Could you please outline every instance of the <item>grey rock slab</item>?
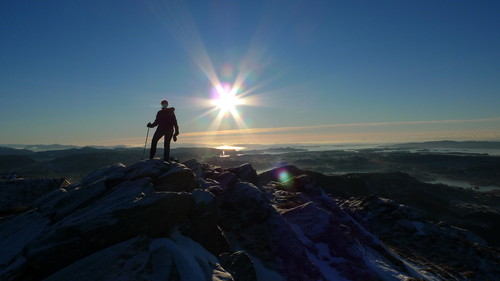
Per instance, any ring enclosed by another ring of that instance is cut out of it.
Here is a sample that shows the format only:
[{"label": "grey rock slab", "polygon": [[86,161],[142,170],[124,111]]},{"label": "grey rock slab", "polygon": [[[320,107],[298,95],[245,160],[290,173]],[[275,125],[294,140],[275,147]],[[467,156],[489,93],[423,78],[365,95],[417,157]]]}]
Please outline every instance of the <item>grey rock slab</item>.
[{"label": "grey rock slab", "polygon": [[143,235],[151,237],[161,237],[169,234],[175,225],[187,221],[194,204],[191,194],[162,192],[163,193],[153,193],[147,196],[138,198],[113,209],[108,209],[100,213],[92,213],[85,219],[81,219],[71,224],[60,225],[51,232],[34,242],[26,246],[26,272],[30,272],[37,278],[46,276],[86,256],[94,253],[112,245],[125,241],[139,235]]},{"label": "grey rock slab", "polygon": [[238,177],[234,174],[230,172],[223,172],[222,174],[216,175],[218,176],[214,179],[217,181],[224,192],[231,188],[235,186],[239,181]]},{"label": "grey rock slab", "polygon": [[44,281],[64,281],[68,280],[77,281],[88,281],[86,280],[99,281],[132,280],[143,281],[150,280],[151,270],[149,263],[149,253],[148,248],[152,239],[144,236],[138,236],[121,243],[111,246],[79,260],[44,279]]},{"label": "grey rock slab", "polygon": [[219,183],[213,179],[208,178],[204,179],[202,178],[198,178],[198,181],[200,188],[209,190],[212,189],[219,187],[220,189]]},{"label": "grey rock slab", "polygon": [[174,162],[170,164],[170,169],[166,172],[160,175],[154,183],[155,189],[157,191],[173,191],[178,192],[183,191],[190,192],[199,187],[198,182],[193,172],[189,168],[182,164]]},{"label": "grey rock slab", "polygon": [[[101,197],[91,202],[84,207],[75,210],[68,216],[59,222],[57,226],[66,225],[74,225],[83,220],[84,221],[99,215],[110,212],[116,209],[121,209],[125,208],[142,197],[145,197],[153,193],[153,187],[149,178],[144,178],[133,181],[126,181],[114,187]],[[99,183],[103,183],[102,179]]]},{"label": "grey rock slab", "polygon": [[49,230],[50,219],[45,218],[35,211],[31,211],[26,213],[0,221],[0,269],[5,266],[15,257],[20,255],[25,245],[35,240],[40,237]]},{"label": "grey rock slab", "polygon": [[327,229],[330,222],[330,213],[318,207],[315,203],[311,202],[306,203],[294,208],[287,210],[281,215],[290,222],[296,225],[301,227],[302,231],[309,237],[314,240],[320,239],[324,234],[325,230]]},{"label": "grey rock slab", "polygon": [[203,178],[204,174],[203,168],[201,164],[195,159],[191,159],[182,163],[187,167],[199,178]]},{"label": "grey rock slab", "polygon": [[41,214],[45,215],[49,215],[54,213],[54,205],[67,193],[67,189],[59,188],[49,193],[38,199],[33,203],[32,207],[37,209]]},{"label": "grey rock slab", "polygon": [[143,160],[135,163],[129,166],[125,169],[125,173],[129,179],[133,180],[145,177],[148,177],[154,180],[160,175],[171,168],[169,163],[162,160],[154,159],[150,159],[146,160]]},{"label": "grey rock slab", "polygon": [[246,181],[252,183],[256,185],[259,183],[259,179],[256,171],[252,166],[251,164],[247,163],[246,163],[237,167],[228,169],[228,171],[234,174],[239,178],[244,181]]},{"label": "grey rock slab", "polygon": [[[215,280],[226,281],[233,280],[229,273],[220,266],[218,259],[199,244],[175,230],[169,238],[159,238],[152,241],[150,248],[153,270],[152,280],[179,280],[186,281]],[[177,274],[177,279],[166,279],[174,274],[174,270]]]},{"label": "grey rock slab", "polygon": [[54,205],[54,213],[53,215],[55,220],[59,220],[61,219],[76,209],[81,207],[86,204],[94,200],[105,193],[109,189],[105,184],[104,179],[100,180],[92,183],[91,184],[78,187],[71,191],[64,194]]},{"label": "grey rock slab", "polygon": [[82,179],[81,184],[82,185],[87,185],[104,178],[114,178],[122,176],[124,176],[125,169],[125,165],[121,163],[116,163],[116,164],[109,166],[101,168],[93,172]]}]

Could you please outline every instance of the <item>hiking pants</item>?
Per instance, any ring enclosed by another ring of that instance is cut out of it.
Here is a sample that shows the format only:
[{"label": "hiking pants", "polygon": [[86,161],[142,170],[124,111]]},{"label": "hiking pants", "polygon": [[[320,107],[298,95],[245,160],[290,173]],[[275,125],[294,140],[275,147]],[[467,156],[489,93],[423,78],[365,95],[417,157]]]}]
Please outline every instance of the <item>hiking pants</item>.
[{"label": "hiking pants", "polygon": [[153,135],[150,151],[150,159],[153,159],[156,153],[157,144],[159,140],[163,137],[164,137],[164,160],[167,161],[170,159],[170,144],[173,134],[173,128],[169,129],[162,129],[158,128],[155,132],[154,137]]}]

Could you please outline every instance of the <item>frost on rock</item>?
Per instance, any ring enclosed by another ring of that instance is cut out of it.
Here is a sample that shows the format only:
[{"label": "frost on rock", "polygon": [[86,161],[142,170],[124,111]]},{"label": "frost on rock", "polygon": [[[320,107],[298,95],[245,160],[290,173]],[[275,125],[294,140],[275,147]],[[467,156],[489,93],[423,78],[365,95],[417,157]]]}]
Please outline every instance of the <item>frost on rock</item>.
[{"label": "frost on rock", "polygon": [[40,237],[50,229],[50,219],[42,217],[39,213],[33,210],[26,213],[0,221],[0,269],[6,267],[16,256],[20,256],[24,247],[29,243]]},{"label": "frost on rock", "polygon": [[192,194],[197,205],[206,205],[214,201],[215,199],[214,195],[211,193],[207,191],[199,189],[195,189],[197,190],[193,190]]},{"label": "frost on rock", "polygon": [[170,238],[160,238],[153,241],[150,246],[150,251],[152,252],[153,266],[153,280],[160,280],[159,276],[170,276],[175,273],[165,271],[166,268],[174,268],[180,280],[187,281],[205,280],[207,276],[212,276],[215,270],[219,273],[226,272],[220,266],[217,258],[210,253],[199,244],[177,231],[175,231]]},{"label": "frost on rock", "polygon": [[81,180],[81,185],[86,185],[99,180],[106,178],[110,178],[110,179],[123,177],[124,175],[125,169],[125,165],[121,164],[122,163],[118,163],[113,165],[99,169],[93,172]]}]

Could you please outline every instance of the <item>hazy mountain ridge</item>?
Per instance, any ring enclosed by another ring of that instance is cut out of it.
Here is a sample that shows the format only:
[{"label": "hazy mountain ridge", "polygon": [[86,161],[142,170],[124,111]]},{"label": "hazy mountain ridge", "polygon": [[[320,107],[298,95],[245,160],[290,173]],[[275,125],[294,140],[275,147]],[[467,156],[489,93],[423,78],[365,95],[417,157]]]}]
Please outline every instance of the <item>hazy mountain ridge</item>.
[{"label": "hazy mountain ridge", "polygon": [[[405,172],[423,181],[436,182],[442,182],[463,187],[485,187],[485,190],[500,189],[500,156],[491,156],[483,154],[463,153],[458,154],[454,153],[388,151],[384,148],[361,149],[352,151],[337,150],[325,151],[303,151],[287,147],[279,149],[252,151],[243,151],[225,150],[225,154],[231,157],[219,157],[222,151],[214,148],[186,147],[171,149],[171,155],[183,161],[194,158],[201,161],[227,168],[236,166],[249,162],[259,171],[269,170],[275,167],[288,164],[327,174],[341,174],[357,172]],[[25,155],[0,155],[0,174],[15,173],[28,177],[63,177],[76,181],[97,168],[119,162],[127,165],[136,162],[142,158],[144,150],[140,148],[127,148],[99,149],[87,147],[62,150],[38,152]]]},{"label": "hazy mountain ridge", "polygon": [[[364,144],[329,144],[333,148],[340,148],[349,146],[366,148],[368,146],[375,148],[375,149],[391,147],[396,148],[468,148],[491,149],[500,149],[500,141],[457,141],[444,140],[440,141],[414,142],[403,143],[383,144],[374,144],[370,145]],[[6,154],[7,150],[3,151],[4,148],[15,154],[15,152],[26,153],[62,150],[75,149],[79,149],[87,147],[98,149],[140,149],[143,147],[131,147],[123,145],[104,146],[102,145],[88,145],[82,146],[58,144],[36,144],[32,145],[18,144],[0,144],[0,155]],[[318,145],[313,144],[307,145],[288,144],[279,146],[273,145],[247,144],[242,143],[233,145],[237,147],[249,148],[248,151],[255,152],[289,152],[298,151],[317,150],[316,147],[320,147],[329,146],[324,144]],[[204,148],[198,144],[184,144],[184,148]]]},{"label": "hazy mountain ridge", "polygon": [[489,149],[500,149],[500,142],[496,141],[430,141],[428,142],[415,142],[395,144],[391,145],[387,145],[387,147],[408,148],[420,148],[424,149],[425,148],[429,149],[436,148],[466,148]]},{"label": "hazy mountain ridge", "polygon": [[[139,148],[126,148],[120,147],[111,149],[87,147],[74,148],[27,153],[22,150],[20,154],[9,153],[14,149],[6,149],[7,155],[0,155],[0,174],[17,173],[23,176],[32,177],[64,177],[74,181],[78,181],[87,174],[100,167],[120,162],[127,165],[135,162],[141,159],[143,155],[143,149]],[[173,150],[173,155],[185,159],[207,156],[211,157],[219,154],[219,150],[210,148],[178,148]],[[158,149],[158,154],[162,155],[162,149]]]},{"label": "hazy mountain ridge", "polygon": [[0,146],[0,155],[30,155],[35,153],[34,151],[26,149],[19,149],[7,147],[4,147]]},{"label": "hazy mountain ridge", "polygon": [[112,146],[86,145],[86,146],[71,145],[57,144],[33,144],[29,145],[21,144],[1,144],[0,146],[3,147],[10,148],[18,150],[29,150],[35,152],[51,151],[58,150],[76,149],[84,147],[89,147],[101,149],[110,149],[124,147],[126,147],[122,145]]},{"label": "hazy mountain ridge", "polygon": [[[113,280],[117,278],[139,280],[161,279],[176,280],[363,280],[488,280],[499,274],[497,265],[500,260],[498,248],[492,248],[480,236],[456,226],[455,221],[445,218],[439,222],[430,217],[424,201],[414,200],[412,208],[395,201],[368,194],[380,193],[394,198],[411,190],[421,194],[425,189],[418,181],[404,174],[388,174],[329,176],[289,166],[280,167],[258,175],[250,164],[225,169],[191,160],[181,164],[148,159],[126,166],[119,164],[99,169],[73,185],[54,186],[53,190],[35,200],[20,200],[30,211],[0,220],[0,276],[2,280],[66,280],[70,275],[73,280]],[[451,193],[443,186],[435,186],[434,193],[441,194],[440,200],[455,204],[462,202],[470,210],[475,209],[484,216],[457,218],[481,224],[489,223],[499,217],[500,197],[461,189]],[[26,180],[13,177],[10,182],[22,182]],[[423,199],[430,194],[424,193],[419,198]]]}]

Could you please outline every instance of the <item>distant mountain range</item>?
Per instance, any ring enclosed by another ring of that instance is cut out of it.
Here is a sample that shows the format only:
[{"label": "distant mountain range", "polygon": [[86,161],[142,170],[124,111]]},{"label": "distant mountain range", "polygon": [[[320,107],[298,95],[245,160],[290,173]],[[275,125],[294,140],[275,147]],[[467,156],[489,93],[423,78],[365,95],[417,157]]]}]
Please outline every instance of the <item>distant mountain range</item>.
[{"label": "distant mountain range", "polygon": [[[54,150],[62,150],[71,149],[82,148],[82,146],[71,145],[51,144],[48,145],[44,144],[25,145],[23,144],[1,144],[0,147],[3,148],[8,148],[20,150],[29,150],[33,152],[49,151]],[[85,147],[100,148],[106,149],[113,148],[123,148],[127,147],[123,145],[111,146],[101,146],[90,145]]]},{"label": "distant mountain range", "polygon": [[[384,147],[410,149],[436,149],[440,148],[457,149],[500,149],[500,141],[455,141],[443,140],[441,141],[415,142],[403,143],[381,145],[377,147]],[[123,145],[107,146],[90,145],[84,146],[53,144],[48,145],[44,144],[24,145],[26,144],[0,144],[0,155],[27,155],[36,152],[75,149],[87,148],[102,149],[139,149],[143,147],[131,147]],[[250,148],[248,151],[266,151],[270,153],[277,152],[279,153],[297,151],[307,151],[308,147],[315,148],[317,145],[296,145],[288,144],[282,147],[278,146],[259,145],[255,144],[250,145],[246,144],[238,144],[234,146]],[[188,148],[203,147],[196,144],[183,144],[183,147]],[[344,144],[339,146],[344,147]]]},{"label": "distant mountain range", "polygon": [[30,155],[35,153],[34,151],[26,149],[19,149],[7,147],[0,147],[0,155]]},{"label": "distant mountain range", "polygon": [[[51,150],[36,152],[26,149],[16,149],[5,147],[0,147],[0,175],[5,174],[14,173],[33,178],[60,177],[65,177],[72,181],[77,181],[83,176],[91,172],[100,167],[114,164],[119,162],[127,165],[142,159],[144,150],[141,148],[128,148],[118,147],[112,148],[74,147],[67,149]],[[177,148],[172,150],[171,155],[176,158],[189,159],[201,156],[211,157],[212,156],[219,156],[220,151],[213,148]],[[162,149],[158,149],[157,155],[163,155]],[[149,156],[147,151],[144,157]]]},{"label": "distant mountain range", "polygon": [[[490,142],[437,142],[402,144],[391,147],[383,147],[350,151],[340,149],[325,151],[310,151],[288,147],[256,150],[245,150],[239,151],[225,150],[226,157],[220,158],[221,150],[213,148],[193,147],[174,148],[171,152],[172,156],[183,161],[191,159],[196,159],[225,168],[251,162],[258,171],[268,170],[284,163],[327,174],[342,174],[356,172],[391,172],[398,171],[407,173],[421,180],[429,182],[439,182],[462,187],[473,187],[483,191],[496,189],[500,188],[500,157],[487,155],[483,153],[455,153],[451,147],[450,153],[433,152],[429,145],[435,145],[431,148],[441,145],[466,145],[477,147],[482,143],[487,144],[479,147],[496,147]],[[144,152],[143,148],[105,148],[83,147],[35,152],[27,149],[16,149],[5,147],[0,147],[0,175],[14,173],[30,178],[64,177],[73,182],[80,180],[83,176],[100,167],[121,163],[127,165],[142,159]],[[406,152],[410,148],[418,150],[415,152]],[[162,150],[158,149],[157,156],[162,155]],[[148,158],[148,150],[144,156]]]},{"label": "distant mountain range", "polygon": [[405,148],[410,149],[410,148],[423,149],[430,149],[445,148],[452,149],[450,148],[459,149],[500,149],[500,142],[490,141],[460,141],[462,142],[454,141],[447,141],[446,140],[442,141],[416,142],[415,142],[390,145],[389,147]]}]

